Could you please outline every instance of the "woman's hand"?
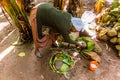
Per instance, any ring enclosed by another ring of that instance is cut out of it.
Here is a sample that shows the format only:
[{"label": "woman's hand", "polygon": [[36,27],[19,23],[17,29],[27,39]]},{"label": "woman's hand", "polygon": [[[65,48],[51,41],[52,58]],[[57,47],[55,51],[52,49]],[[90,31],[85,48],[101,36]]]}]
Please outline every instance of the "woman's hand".
[{"label": "woman's hand", "polygon": [[78,48],[83,48],[87,47],[87,46],[86,42],[82,41],[77,41],[76,44]]}]

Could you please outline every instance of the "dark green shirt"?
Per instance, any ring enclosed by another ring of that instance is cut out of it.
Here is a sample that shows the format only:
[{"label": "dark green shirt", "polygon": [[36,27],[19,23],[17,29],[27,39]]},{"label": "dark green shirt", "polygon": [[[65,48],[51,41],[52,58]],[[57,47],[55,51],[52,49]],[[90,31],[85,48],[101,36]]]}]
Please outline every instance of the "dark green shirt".
[{"label": "dark green shirt", "polygon": [[67,13],[68,12],[64,12],[62,11],[57,9],[51,5],[46,3],[44,4],[42,4],[38,6],[36,17],[37,22],[37,26],[39,30],[38,29],[38,34],[42,34],[42,30],[41,32],[40,30],[43,24],[44,25],[49,26],[56,30],[57,32],[58,30],[58,33],[62,34],[62,35],[65,40],[66,41],[71,43],[75,43],[72,41],[71,41],[69,36],[71,24],[71,14]]}]

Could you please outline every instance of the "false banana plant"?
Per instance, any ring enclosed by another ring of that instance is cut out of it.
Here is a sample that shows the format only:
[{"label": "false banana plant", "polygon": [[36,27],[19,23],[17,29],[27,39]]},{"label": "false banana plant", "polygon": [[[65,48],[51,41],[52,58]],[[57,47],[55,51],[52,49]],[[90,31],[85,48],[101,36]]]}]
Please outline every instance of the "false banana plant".
[{"label": "false banana plant", "polygon": [[18,29],[20,33],[20,41],[23,42],[24,42],[31,39],[32,37],[30,25],[26,14],[24,8],[23,0],[2,0],[1,3],[1,5],[11,18],[15,24]]}]

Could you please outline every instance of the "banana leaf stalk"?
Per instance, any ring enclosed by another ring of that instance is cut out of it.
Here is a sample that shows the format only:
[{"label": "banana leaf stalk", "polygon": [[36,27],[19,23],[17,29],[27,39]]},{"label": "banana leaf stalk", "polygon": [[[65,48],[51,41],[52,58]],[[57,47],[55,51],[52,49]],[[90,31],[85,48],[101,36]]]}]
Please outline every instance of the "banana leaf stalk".
[{"label": "banana leaf stalk", "polygon": [[11,5],[10,0],[3,0],[1,4],[4,9],[8,14],[11,18],[13,20],[14,20],[15,23],[20,30],[22,30],[22,29],[16,17],[17,16],[14,10]]},{"label": "banana leaf stalk", "polygon": [[59,9],[62,10],[62,6],[63,0],[54,0],[54,6]]},{"label": "banana leaf stalk", "polygon": [[24,8],[25,6],[24,7],[23,3],[24,5],[23,0],[17,0],[17,4],[19,8],[21,13],[25,20],[29,28],[30,27],[31,28],[28,20],[27,15],[25,12]]},{"label": "banana leaf stalk", "polygon": [[8,20],[9,23],[12,27],[12,24],[5,13],[5,12],[1,6],[1,8],[2,12],[7,20]]},{"label": "banana leaf stalk", "polygon": [[16,2],[18,1],[14,0],[2,0],[1,4],[4,9],[8,14],[11,18],[19,30],[20,33],[20,37],[21,41],[20,39],[21,43],[23,40],[23,42],[31,39],[32,37],[32,35],[30,25],[26,14],[23,8],[23,6],[21,3],[20,5],[20,1],[21,1],[22,4],[22,1],[20,0],[19,0],[19,3]]},{"label": "banana leaf stalk", "polygon": [[[11,0],[12,2],[11,3],[14,3],[13,7],[16,6],[16,8],[15,9],[17,10],[18,13],[20,14],[20,17],[24,23],[23,24],[26,24],[26,26],[22,26],[22,29],[24,29],[24,32],[27,33],[29,35],[29,28],[31,28],[28,19],[24,9],[23,0],[17,0],[17,4],[15,0]],[[27,23],[27,24],[26,23]],[[25,27],[26,27],[26,28]],[[28,27],[28,28],[27,27]],[[27,29],[28,29],[28,30]]]}]

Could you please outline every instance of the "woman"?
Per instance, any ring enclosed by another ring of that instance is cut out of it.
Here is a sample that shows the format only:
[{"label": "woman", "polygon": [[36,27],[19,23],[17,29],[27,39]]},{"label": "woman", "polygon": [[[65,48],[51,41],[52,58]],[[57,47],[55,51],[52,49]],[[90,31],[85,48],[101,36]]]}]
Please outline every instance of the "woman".
[{"label": "woman", "polygon": [[[47,46],[52,46],[50,45],[54,44],[55,40],[55,36],[52,32],[52,31],[56,31],[56,32],[61,34],[62,35],[66,42],[75,44],[76,42],[71,40],[69,36],[70,31],[76,31],[75,27],[73,27],[74,23],[75,23],[77,22],[75,17],[74,19],[69,13],[65,12],[62,11],[57,9],[51,5],[47,3],[42,3],[40,4],[39,4],[31,9],[30,16],[30,22],[31,24],[33,37],[36,48],[35,53],[38,57],[42,57],[41,54],[41,52],[42,54],[41,49]],[[51,34],[48,34],[44,36],[43,37],[42,31],[43,25],[51,27],[49,28],[53,30],[49,33]],[[83,30],[83,24],[81,27],[81,23],[80,25],[77,25],[77,29],[79,26],[79,31],[82,30]],[[81,19],[77,20],[80,21],[80,20]],[[77,24],[79,24],[78,22]]]}]

